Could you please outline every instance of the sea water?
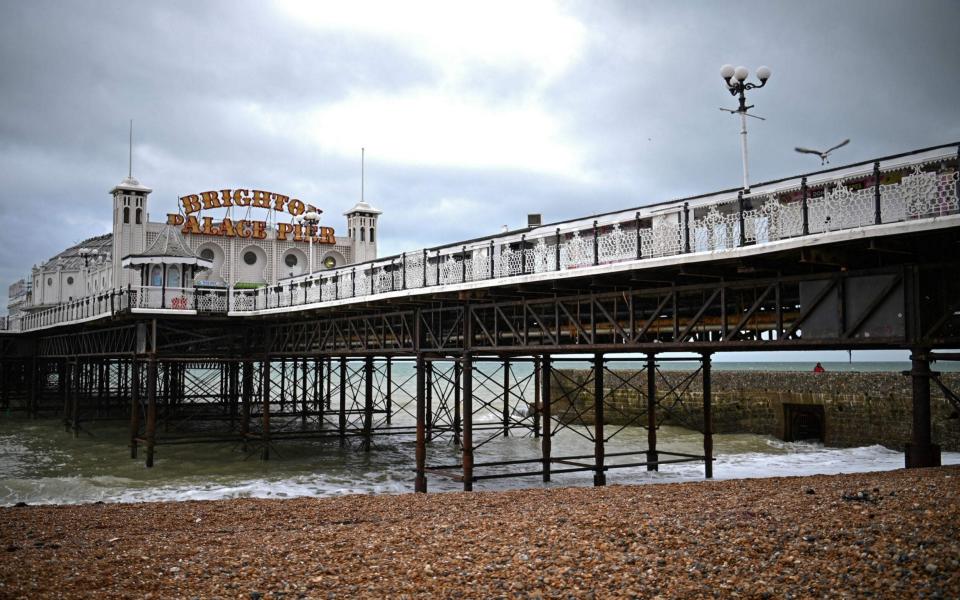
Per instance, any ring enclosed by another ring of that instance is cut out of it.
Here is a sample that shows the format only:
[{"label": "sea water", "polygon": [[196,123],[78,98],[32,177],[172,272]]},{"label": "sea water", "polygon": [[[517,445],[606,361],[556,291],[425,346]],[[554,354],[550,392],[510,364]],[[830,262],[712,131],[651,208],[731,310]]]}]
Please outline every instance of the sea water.
[{"label": "sea water", "polygon": [[[119,422],[90,423],[77,439],[65,432],[59,419],[31,420],[0,415],[0,504],[55,504],[237,498],[241,497],[284,498],[303,496],[321,497],[357,493],[399,493],[413,491],[415,442],[411,435],[375,436],[372,450],[364,451],[355,441],[342,448],[337,439],[285,441],[272,445],[270,461],[260,460],[257,450],[247,452],[239,442],[158,446],[154,468],[146,469],[142,459],[129,459],[127,427]],[[877,445],[857,448],[829,448],[817,443],[787,443],[769,436],[750,434],[714,434],[714,477],[719,479],[864,472],[903,468],[903,453]],[[478,430],[474,436],[476,464],[539,458],[541,439],[516,428],[505,438],[499,430]],[[613,468],[607,472],[607,484],[633,484],[703,480],[703,463],[663,464],[657,473],[642,467]],[[592,485],[593,471],[555,474],[551,483],[542,483],[540,475],[478,481],[475,490]],[[553,456],[592,455],[594,444],[589,427],[562,428],[552,438]],[[659,450],[693,454],[702,453],[702,436],[699,432],[665,425],[658,430]],[[607,453],[643,451],[646,447],[646,429],[606,425]],[[449,439],[437,439],[428,445],[427,465],[458,464],[461,457],[457,448]],[[752,370],[809,370],[807,363],[716,363],[715,369]],[[463,484],[435,474],[427,474],[430,491],[460,490]],[[853,363],[848,370],[907,370],[908,363]],[[476,474],[519,472],[539,469],[538,463],[475,469]],[[607,457],[608,466],[643,461],[642,453],[629,456]],[[410,424],[412,407],[398,411],[393,425]],[[500,415],[479,410],[474,423],[497,422]],[[960,452],[943,452],[942,464],[960,464]],[[695,368],[695,363],[673,363],[661,365],[671,369]],[[827,370],[842,370],[845,363],[823,363]],[[564,368],[587,367],[570,363]]]}]

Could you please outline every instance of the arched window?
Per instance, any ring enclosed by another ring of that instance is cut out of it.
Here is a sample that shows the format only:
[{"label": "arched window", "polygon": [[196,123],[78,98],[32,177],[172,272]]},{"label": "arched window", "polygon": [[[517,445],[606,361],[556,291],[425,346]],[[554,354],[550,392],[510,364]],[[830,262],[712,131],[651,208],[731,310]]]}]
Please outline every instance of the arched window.
[{"label": "arched window", "polygon": [[137,207],[136,212],[136,224],[142,224],[142,209]]},{"label": "arched window", "polygon": [[362,226],[360,229],[360,241],[365,241],[365,230]]},{"label": "arched window", "polygon": [[130,208],[125,206],[123,210],[123,221],[125,224],[129,224],[130,220]]},{"label": "arched window", "polygon": [[180,269],[176,266],[169,266],[168,269],[167,286],[175,288],[177,287],[181,287]]},{"label": "arched window", "polygon": [[162,269],[160,265],[153,265],[151,270],[150,281],[151,286],[159,287],[163,285],[163,276]]},{"label": "arched window", "polygon": [[374,227],[370,227],[369,232],[369,240],[371,243],[375,242],[375,229]]}]

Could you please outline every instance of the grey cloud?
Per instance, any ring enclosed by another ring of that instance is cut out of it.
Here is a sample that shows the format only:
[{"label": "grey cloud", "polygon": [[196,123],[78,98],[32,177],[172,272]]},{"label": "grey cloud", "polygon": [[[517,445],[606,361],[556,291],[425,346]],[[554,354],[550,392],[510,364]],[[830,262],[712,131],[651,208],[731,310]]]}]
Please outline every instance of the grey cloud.
[{"label": "grey cloud", "polygon": [[[834,158],[837,164],[960,139],[956,99],[960,93],[960,64],[955,59],[955,24],[960,21],[960,4],[946,0],[903,3],[860,0],[844,2],[639,3],[571,3],[563,6],[585,25],[586,48],[578,63],[550,88],[547,107],[561,118],[565,134],[583,155],[595,181],[515,170],[384,164],[370,148],[366,197],[383,212],[380,240],[383,254],[496,232],[503,223],[521,227],[528,212],[540,212],[550,221],[739,185],[740,162],[736,119],[717,110],[734,104],[716,73],[723,62],[774,68],[771,84],[748,97],[767,122],[750,122],[751,169],[754,181],[790,175],[820,166],[811,157],[794,154],[793,145],[828,145],[849,136],[854,141]],[[258,186],[300,196],[325,209],[324,221],[342,230],[342,212],[359,198],[359,145],[355,159],[323,154],[301,130],[266,130],[245,117],[249,106],[280,118],[342,99],[355,90],[386,94],[433,84],[443,75],[399,43],[345,32],[318,32],[275,12],[269,5],[250,2],[8,2],[0,5],[0,182],[0,220],[0,278],[9,283],[71,243],[108,230],[109,189],[126,174],[126,121],[136,119],[135,175],[155,189],[150,211],[154,220],[175,209],[176,195],[220,187]],[[495,104],[531,91],[535,82],[528,66],[464,65],[471,93]],[[437,210],[442,199],[465,199],[465,215]]]}]

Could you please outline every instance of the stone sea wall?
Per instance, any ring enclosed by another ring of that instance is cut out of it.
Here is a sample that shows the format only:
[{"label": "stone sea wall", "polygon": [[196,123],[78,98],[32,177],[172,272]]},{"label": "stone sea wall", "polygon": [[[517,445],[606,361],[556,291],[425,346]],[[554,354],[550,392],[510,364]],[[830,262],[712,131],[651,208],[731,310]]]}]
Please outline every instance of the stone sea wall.
[{"label": "stone sea wall", "polygon": [[[875,444],[901,449],[910,441],[912,421],[912,386],[910,377],[895,372],[742,372],[714,370],[711,374],[714,433],[765,433],[783,439],[797,436],[797,414],[806,413],[820,420],[821,439],[828,446],[845,447]],[[620,379],[627,380],[640,391],[625,385],[608,372],[605,378],[605,422],[615,424],[630,422],[639,425],[646,424],[646,373],[615,371]],[[676,395],[667,394],[668,384],[658,376],[659,413],[667,416],[666,423],[702,430],[702,382],[700,374],[690,378],[691,372],[664,371],[660,374],[676,384],[689,378],[689,385]],[[586,409],[583,421],[592,422],[593,384],[588,382],[582,391],[576,387],[592,377],[588,370],[563,370],[564,376],[555,378],[552,385],[553,415],[562,415],[572,399],[577,410]],[[933,439],[944,450],[960,451],[960,415],[931,380],[931,399]],[[942,375],[943,382],[956,393],[960,390],[960,372]],[[574,411],[567,411],[568,419]]]}]

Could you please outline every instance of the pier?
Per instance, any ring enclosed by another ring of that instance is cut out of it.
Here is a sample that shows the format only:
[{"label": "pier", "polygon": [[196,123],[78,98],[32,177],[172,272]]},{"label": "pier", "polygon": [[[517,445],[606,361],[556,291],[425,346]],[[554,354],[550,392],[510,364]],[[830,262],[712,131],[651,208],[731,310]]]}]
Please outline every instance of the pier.
[{"label": "pier", "polygon": [[[408,436],[416,439],[415,490],[426,493],[430,477],[452,477],[470,491],[478,481],[501,477],[529,477],[544,481],[571,471],[589,471],[599,487],[616,468],[702,461],[706,478],[712,477],[711,366],[715,352],[897,349],[911,352],[912,436],[904,459],[908,468],[939,465],[939,449],[931,440],[930,389],[935,387],[960,409],[960,397],[940,379],[934,363],[960,359],[960,283],[960,189],[957,143],[751,186],[750,192],[731,190],[527,228],[291,278],[275,286],[229,290],[143,286],[108,290],[6,323],[0,339],[0,409],[32,416],[60,416],[67,432],[78,436],[91,423],[113,418],[130,424],[130,455],[151,467],[164,444],[236,443],[265,459],[284,439],[330,438],[363,451],[375,451],[375,436]],[[681,391],[695,379],[702,390],[702,453],[676,454],[657,448],[657,429],[667,415],[682,416]],[[647,446],[630,451],[607,452],[607,445],[622,426],[605,426],[610,390],[628,389],[646,402],[646,411],[633,424],[647,428]],[[482,447],[519,434],[540,439],[540,458],[508,462],[482,461]],[[572,428],[593,442],[593,453],[570,455],[552,444],[557,432]],[[700,366],[685,378],[665,377],[658,367],[679,351]],[[586,355],[591,375],[564,389],[564,363]],[[456,444],[462,457],[455,463],[432,462],[429,449],[440,442]],[[553,394],[559,388],[593,399],[574,411]],[[644,367],[626,378],[616,366],[624,360],[643,361]]]}]

